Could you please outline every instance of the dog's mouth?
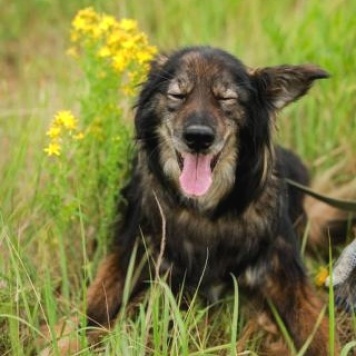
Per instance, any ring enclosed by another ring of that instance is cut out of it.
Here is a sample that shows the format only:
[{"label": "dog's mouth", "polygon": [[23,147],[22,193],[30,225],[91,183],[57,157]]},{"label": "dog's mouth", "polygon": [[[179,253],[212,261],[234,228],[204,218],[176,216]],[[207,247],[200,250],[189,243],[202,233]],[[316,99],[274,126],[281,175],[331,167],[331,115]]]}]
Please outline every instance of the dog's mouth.
[{"label": "dog's mouth", "polygon": [[188,196],[199,197],[204,195],[209,189],[213,181],[213,171],[218,161],[220,154],[215,155],[211,154],[191,153],[181,153],[177,152],[177,156],[178,162],[181,172],[179,179],[180,186],[183,192]]}]

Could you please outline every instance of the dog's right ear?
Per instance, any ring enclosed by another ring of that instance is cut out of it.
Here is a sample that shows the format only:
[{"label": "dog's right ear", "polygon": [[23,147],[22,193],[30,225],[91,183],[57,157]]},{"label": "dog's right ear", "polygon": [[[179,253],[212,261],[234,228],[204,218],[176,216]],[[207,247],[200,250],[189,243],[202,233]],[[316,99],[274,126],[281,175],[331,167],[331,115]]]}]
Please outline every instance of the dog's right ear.
[{"label": "dog's right ear", "polygon": [[283,66],[270,67],[252,70],[249,70],[249,74],[256,80],[259,93],[274,109],[280,109],[304,95],[305,95],[314,82],[314,80],[328,78],[329,74],[325,70],[313,65],[301,65],[297,66],[287,65],[281,65]]},{"label": "dog's right ear", "polygon": [[150,65],[151,71],[157,71],[161,69],[167,61],[168,60],[168,56],[164,54],[160,53],[151,61]]}]

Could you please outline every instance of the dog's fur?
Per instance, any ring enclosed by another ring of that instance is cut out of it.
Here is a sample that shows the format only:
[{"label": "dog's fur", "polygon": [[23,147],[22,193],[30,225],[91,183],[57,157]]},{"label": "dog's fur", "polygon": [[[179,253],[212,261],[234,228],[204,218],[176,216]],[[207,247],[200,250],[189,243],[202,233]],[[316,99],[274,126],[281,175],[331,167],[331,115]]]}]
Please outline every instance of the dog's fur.
[{"label": "dog's fur", "polygon": [[139,96],[135,121],[138,147],[131,180],[122,193],[127,201],[126,212],[122,222],[116,233],[113,251],[102,264],[95,280],[89,290],[87,315],[89,324],[110,327],[119,311],[131,252],[137,247],[137,262],[148,252],[150,257],[146,266],[139,271],[133,294],[144,288],[150,276],[148,264],[152,260],[159,273],[169,273],[172,290],[178,290],[183,282],[185,288],[194,290],[199,286],[199,293],[213,303],[231,288],[233,275],[237,279],[241,289],[267,309],[270,302],[274,305],[291,336],[298,350],[316,330],[308,349],[307,355],[328,355],[328,323],[325,318],[316,326],[322,307],[307,279],[299,254],[293,223],[304,216],[302,195],[285,184],[284,176],[308,185],[308,172],[296,155],[272,143],[277,111],[307,93],[314,80],[329,77],[325,71],[312,65],[280,66],[252,70],[231,55],[221,50],[208,47],[193,47],[178,51],[167,57],[161,57],[155,61]]}]

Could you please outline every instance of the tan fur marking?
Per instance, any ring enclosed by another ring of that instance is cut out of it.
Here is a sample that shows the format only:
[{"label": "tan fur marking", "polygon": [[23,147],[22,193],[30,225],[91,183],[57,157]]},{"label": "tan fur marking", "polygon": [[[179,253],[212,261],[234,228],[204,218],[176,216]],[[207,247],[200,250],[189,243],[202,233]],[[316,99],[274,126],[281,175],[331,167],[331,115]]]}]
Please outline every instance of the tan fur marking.
[{"label": "tan fur marking", "polygon": [[107,327],[110,328],[111,324],[110,316],[112,309],[116,308],[121,302],[122,294],[125,281],[125,277],[119,266],[119,253],[112,253],[111,255],[107,256],[100,266],[95,278],[88,291],[87,301],[89,313],[88,317],[92,311],[95,315],[106,316],[106,318],[102,320],[93,320],[101,323],[103,327]]},{"label": "tan fur marking", "polygon": [[[307,350],[306,355],[328,355],[328,321],[326,317],[320,315],[324,312],[322,304],[309,284],[305,282],[295,285],[290,285],[272,277],[266,284],[264,292],[265,296],[274,306],[287,327],[290,331],[291,335],[294,340],[297,352],[313,334],[313,340]],[[336,342],[334,351],[338,354],[339,350],[338,342]],[[289,310],[289,304],[290,300],[294,300],[293,307]],[[320,324],[317,323],[319,319]]]}]

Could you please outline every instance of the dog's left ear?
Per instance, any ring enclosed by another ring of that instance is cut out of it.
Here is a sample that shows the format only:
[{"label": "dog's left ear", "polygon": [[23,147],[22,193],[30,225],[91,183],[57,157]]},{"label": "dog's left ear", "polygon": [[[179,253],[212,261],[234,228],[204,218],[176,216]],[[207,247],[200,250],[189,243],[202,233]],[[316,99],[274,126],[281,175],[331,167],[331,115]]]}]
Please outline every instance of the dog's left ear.
[{"label": "dog's left ear", "polygon": [[263,97],[276,109],[280,109],[304,95],[311,86],[314,80],[328,78],[329,74],[324,70],[313,65],[306,65],[294,66],[282,65],[284,66],[270,67],[250,71],[250,73],[257,81],[258,90]]}]

